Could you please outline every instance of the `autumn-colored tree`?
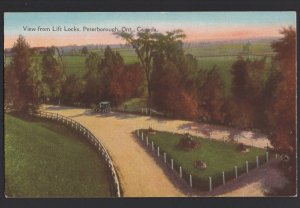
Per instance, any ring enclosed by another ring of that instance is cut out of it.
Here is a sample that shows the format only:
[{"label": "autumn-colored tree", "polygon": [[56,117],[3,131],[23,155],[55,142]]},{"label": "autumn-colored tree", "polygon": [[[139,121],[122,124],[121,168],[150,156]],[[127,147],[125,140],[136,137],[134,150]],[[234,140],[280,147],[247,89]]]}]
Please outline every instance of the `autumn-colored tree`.
[{"label": "autumn-colored tree", "polygon": [[141,68],[139,64],[133,64],[135,65],[121,66],[117,67],[119,68],[114,68],[109,81],[109,97],[113,104],[119,104],[127,99],[137,96],[141,94],[141,90],[140,87],[142,83],[143,79],[143,76]]},{"label": "autumn-colored tree", "polygon": [[173,61],[169,60],[165,60],[161,57],[156,57],[154,60],[154,68],[152,76],[152,82],[151,82],[153,93],[153,104],[157,109],[174,116],[182,118],[193,119],[197,118],[198,112],[197,101],[195,97],[194,90],[187,90],[185,83],[184,76],[182,76],[182,70],[178,67],[181,65],[176,65]]},{"label": "autumn-colored tree", "polygon": [[284,36],[282,38],[272,44],[272,48],[276,53],[275,62],[279,68],[281,76],[281,80],[277,87],[275,94],[276,100],[272,103],[267,112],[268,112],[269,120],[271,124],[271,134],[270,139],[274,147],[279,151],[290,156],[290,160],[287,168],[284,169],[292,182],[294,194],[295,193],[296,177],[296,30],[292,27],[281,29],[280,33]]},{"label": "autumn-colored tree", "polygon": [[140,96],[142,94],[143,90],[142,86],[143,80],[143,72],[141,68],[140,64],[134,64],[130,65],[125,65],[124,67],[124,71],[122,79],[123,83],[124,83],[123,86],[125,90],[124,99],[128,99],[134,97]]},{"label": "autumn-colored tree", "polygon": [[12,49],[12,60],[9,66],[5,69],[6,89],[10,100],[13,105],[14,109],[19,112],[24,113],[31,109],[35,108],[40,103],[40,99],[44,86],[42,80],[42,76],[40,68],[37,60],[33,58],[34,54],[29,45],[26,41],[24,37],[20,35]]}]

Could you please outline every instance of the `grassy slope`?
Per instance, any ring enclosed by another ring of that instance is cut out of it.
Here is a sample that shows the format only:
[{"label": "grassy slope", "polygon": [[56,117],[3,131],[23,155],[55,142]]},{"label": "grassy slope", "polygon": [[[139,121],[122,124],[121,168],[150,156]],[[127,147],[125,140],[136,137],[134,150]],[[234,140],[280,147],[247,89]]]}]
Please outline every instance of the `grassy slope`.
[{"label": "grassy slope", "polygon": [[5,190],[7,195],[17,197],[106,197],[111,195],[111,180],[104,162],[88,143],[65,127],[54,123],[38,119],[22,119],[9,115],[5,115]]},{"label": "grassy slope", "polygon": [[[182,135],[176,134],[174,135],[170,133],[164,132],[158,132],[158,133],[149,135],[149,141],[153,141],[157,145],[160,147],[162,156],[165,151],[168,156],[174,158],[174,163],[181,166],[187,173],[202,179],[205,181],[208,181],[208,177],[212,177],[220,182],[222,174],[222,171],[228,172],[234,172],[234,166],[238,166],[240,172],[245,170],[245,161],[249,161],[252,166],[255,165],[256,157],[257,155],[263,157],[265,154],[265,150],[253,147],[247,147],[251,150],[247,153],[240,153],[236,150],[237,144],[232,143],[206,139],[198,137],[196,141],[200,143],[200,148],[192,151],[186,151],[181,149],[177,147]],[[195,160],[201,160],[205,162],[208,167],[204,170],[200,170],[194,167]]]},{"label": "grassy slope", "polygon": [[141,108],[143,108],[147,106],[147,99],[145,98],[134,98],[130,99],[126,101],[119,106],[119,107],[122,111],[124,108],[129,111],[141,110]]}]

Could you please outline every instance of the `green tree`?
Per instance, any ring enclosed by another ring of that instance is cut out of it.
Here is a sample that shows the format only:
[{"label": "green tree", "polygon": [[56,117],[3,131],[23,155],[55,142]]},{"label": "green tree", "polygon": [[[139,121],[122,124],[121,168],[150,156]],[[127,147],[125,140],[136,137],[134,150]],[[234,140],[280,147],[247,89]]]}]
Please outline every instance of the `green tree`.
[{"label": "green tree", "polygon": [[264,86],[264,75],[267,69],[265,64],[266,60],[265,58],[254,60],[240,58],[232,65],[232,74],[233,76],[231,90],[232,95],[231,110],[232,124],[244,128],[248,128],[259,127],[260,120],[262,114],[263,116],[264,109],[262,108],[263,104],[261,101],[261,97]]},{"label": "green tree", "polygon": [[61,93],[62,85],[65,80],[65,73],[63,63],[61,57],[57,48],[53,46],[48,48],[43,56],[42,60],[42,64],[43,80],[47,85],[48,90],[47,91],[44,96],[45,96],[48,101],[48,99],[53,102],[58,101],[60,98]]},{"label": "green tree", "polygon": [[87,71],[86,72],[83,76],[84,90],[84,92],[82,96],[82,102],[89,106],[93,103],[98,103],[101,96],[102,81],[101,83],[101,70],[99,69],[99,65],[101,60],[98,54],[94,52],[93,52],[89,54],[88,55],[85,62],[85,63]]},{"label": "green tree", "polygon": [[185,36],[181,30],[176,30],[171,32],[167,32],[165,35],[160,33],[155,33],[148,29],[145,30],[145,31],[137,33],[136,36],[132,33],[120,32],[122,33],[116,33],[116,35],[124,39],[127,43],[131,45],[135,51],[137,55],[141,65],[143,68],[145,73],[147,85],[148,99],[148,105],[150,108],[152,97],[151,80],[151,76],[153,69],[153,58],[159,54],[168,58],[172,57],[170,56],[178,53],[176,50],[178,45],[182,44],[181,41]]},{"label": "green tree", "polygon": [[83,103],[81,99],[82,95],[83,97],[84,89],[84,81],[79,76],[75,74],[70,74],[72,75],[67,76],[65,81],[62,86],[61,94],[62,99],[62,103],[69,105],[79,105]]},{"label": "green tree", "polygon": [[209,121],[223,123],[226,116],[224,110],[226,100],[225,96],[224,85],[225,87],[224,81],[220,75],[218,70],[215,66],[210,70],[199,70],[197,77],[197,96],[199,111],[199,116],[203,118],[205,121]]},{"label": "green tree", "polygon": [[31,109],[36,108],[40,102],[40,97],[44,88],[41,71],[37,60],[33,58],[33,52],[23,36],[20,35],[17,40],[12,49],[12,60],[9,66],[5,71],[5,78],[9,83],[6,89],[11,98],[9,98],[12,103],[15,110],[19,112],[24,113]]}]

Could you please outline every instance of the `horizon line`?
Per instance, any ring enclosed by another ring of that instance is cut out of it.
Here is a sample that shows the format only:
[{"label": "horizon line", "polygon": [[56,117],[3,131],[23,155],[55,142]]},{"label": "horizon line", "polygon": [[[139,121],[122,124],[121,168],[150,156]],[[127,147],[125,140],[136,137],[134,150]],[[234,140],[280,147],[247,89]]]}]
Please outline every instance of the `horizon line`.
[{"label": "horizon line", "polygon": [[[183,44],[192,43],[213,43],[232,42],[256,40],[271,39],[277,39],[281,37],[277,36],[262,36],[260,37],[253,37],[237,38],[227,39],[229,38],[221,39],[217,39],[219,38],[213,39],[208,39],[183,41],[182,40]],[[71,46],[76,47],[92,45],[102,45],[106,46],[115,45],[126,45],[128,44],[124,42],[116,43],[93,43],[75,44],[60,44],[40,45],[31,45],[29,41],[26,40],[28,44],[29,44],[31,48],[44,47],[46,48],[49,47],[53,46],[58,47],[69,47]],[[5,50],[14,48],[13,47],[13,45],[10,47],[4,47]],[[22,35],[25,39],[26,39],[26,36]],[[15,44],[17,40],[16,38],[16,41],[12,44]],[[18,36],[19,37],[21,34]]]}]

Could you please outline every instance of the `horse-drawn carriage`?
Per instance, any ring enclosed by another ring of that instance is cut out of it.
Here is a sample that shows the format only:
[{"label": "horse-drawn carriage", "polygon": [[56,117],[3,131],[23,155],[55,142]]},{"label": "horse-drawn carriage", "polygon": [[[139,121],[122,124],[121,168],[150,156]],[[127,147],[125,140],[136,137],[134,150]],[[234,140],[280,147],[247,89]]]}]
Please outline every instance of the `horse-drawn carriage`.
[{"label": "horse-drawn carriage", "polygon": [[107,113],[112,111],[111,110],[110,102],[104,101],[102,102],[100,102],[94,109],[95,112]]}]

